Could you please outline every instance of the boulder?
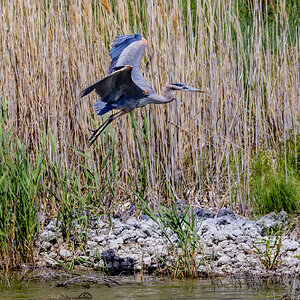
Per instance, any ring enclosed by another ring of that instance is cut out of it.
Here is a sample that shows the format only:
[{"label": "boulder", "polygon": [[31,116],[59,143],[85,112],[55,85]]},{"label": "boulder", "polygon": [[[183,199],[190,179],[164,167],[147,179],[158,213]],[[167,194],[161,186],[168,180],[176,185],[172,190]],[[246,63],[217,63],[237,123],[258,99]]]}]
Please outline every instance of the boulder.
[{"label": "boulder", "polygon": [[200,207],[197,207],[193,209],[193,215],[197,217],[199,221],[208,219],[209,218],[214,218],[215,214],[212,212],[204,209]]}]

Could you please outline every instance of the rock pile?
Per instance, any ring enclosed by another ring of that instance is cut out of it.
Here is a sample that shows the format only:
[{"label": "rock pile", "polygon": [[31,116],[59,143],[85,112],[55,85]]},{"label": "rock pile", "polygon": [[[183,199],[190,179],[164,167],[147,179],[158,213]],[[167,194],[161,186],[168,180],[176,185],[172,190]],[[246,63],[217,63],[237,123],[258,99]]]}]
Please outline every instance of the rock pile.
[{"label": "rock pile", "polygon": [[[83,233],[87,239],[84,251],[73,253],[63,241],[60,229],[56,226],[55,221],[51,220],[40,235],[40,264],[56,265],[58,261],[66,262],[74,260],[94,269],[104,268],[112,274],[129,273],[143,269],[154,270],[160,266],[161,261],[158,257],[163,258],[167,263],[169,259],[169,245],[167,239],[162,235],[158,225],[147,216],[141,216],[140,221],[133,217],[125,221],[120,216],[114,218],[110,227],[102,219],[96,220],[90,224],[90,228]],[[221,209],[216,215],[212,212],[201,208],[194,208],[194,214],[198,222],[198,235],[202,248],[202,252],[198,258],[201,262],[205,257],[205,262],[200,266],[199,270],[204,276],[234,274],[239,275],[251,272],[252,275],[260,274],[265,271],[258,255],[254,253],[254,244],[264,252],[264,245],[257,243],[266,237],[268,231],[286,226],[289,217],[285,212],[269,214],[261,218],[256,222],[236,216],[231,209]],[[276,269],[276,274],[289,275],[300,274],[300,240],[295,233],[288,236],[282,236],[282,241],[280,249],[280,263]],[[178,236],[168,229],[168,235],[172,242],[176,242]]]}]

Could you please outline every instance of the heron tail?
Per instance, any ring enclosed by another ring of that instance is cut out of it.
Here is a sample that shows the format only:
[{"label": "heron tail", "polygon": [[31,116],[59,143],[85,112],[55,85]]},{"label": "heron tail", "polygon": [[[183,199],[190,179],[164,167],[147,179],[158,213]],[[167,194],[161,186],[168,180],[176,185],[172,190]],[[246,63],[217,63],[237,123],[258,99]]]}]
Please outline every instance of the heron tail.
[{"label": "heron tail", "polygon": [[115,108],[113,105],[103,102],[100,100],[98,100],[94,105],[94,109],[97,115],[102,115],[106,113]]}]

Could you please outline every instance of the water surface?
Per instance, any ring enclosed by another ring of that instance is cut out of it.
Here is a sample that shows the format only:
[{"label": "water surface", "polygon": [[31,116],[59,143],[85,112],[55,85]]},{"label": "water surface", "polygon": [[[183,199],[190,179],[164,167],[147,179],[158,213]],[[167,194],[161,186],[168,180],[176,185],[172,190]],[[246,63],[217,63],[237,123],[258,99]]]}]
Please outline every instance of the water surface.
[{"label": "water surface", "polygon": [[88,288],[75,286],[63,287],[55,287],[56,282],[36,282],[22,283],[19,281],[10,282],[11,286],[0,287],[0,299],[56,299],[99,299],[103,300],[124,299],[138,300],[139,299],[145,300],[156,299],[280,299],[285,292],[282,287],[274,286],[259,289],[251,288],[246,285],[223,283],[214,284],[209,280],[200,280],[195,280],[171,281],[171,280],[156,282],[151,281],[126,283],[119,286],[108,287],[106,286],[96,286]]}]

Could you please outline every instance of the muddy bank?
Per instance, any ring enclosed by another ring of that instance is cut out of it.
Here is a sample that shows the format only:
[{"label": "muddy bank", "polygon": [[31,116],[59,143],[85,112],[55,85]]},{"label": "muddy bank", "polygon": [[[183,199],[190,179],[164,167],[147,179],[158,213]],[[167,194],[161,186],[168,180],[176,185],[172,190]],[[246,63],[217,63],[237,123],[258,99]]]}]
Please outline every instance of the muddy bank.
[{"label": "muddy bank", "polygon": [[[266,215],[255,222],[235,215],[230,209],[221,209],[217,214],[199,207],[193,211],[197,221],[197,232],[201,246],[201,252],[197,257],[199,264],[198,272],[200,276],[224,276],[228,275],[239,276],[243,275],[260,276],[273,274],[277,276],[300,276],[300,240],[296,230],[287,232],[288,224],[288,215],[284,212]],[[158,225],[146,215],[141,215],[138,221],[134,216],[125,219],[120,216],[112,219],[110,225],[102,218],[90,222],[89,228],[82,232],[86,237],[85,246],[74,250],[63,241],[61,230],[54,220],[46,219],[46,225],[40,236],[40,246],[38,250],[37,266],[62,267],[62,263],[66,266],[72,265],[94,270],[105,269],[110,275],[125,274],[132,274],[144,270],[149,273],[163,267],[161,259],[166,263],[172,263],[173,258],[169,251],[170,243],[163,235]],[[275,236],[271,238],[271,242],[277,246],[269,256],[274,256],[277,250],[276,264],[269,271],[262,263],[263,255],[267,253],[265,243],[267,232],[273,229],[283,228],[280,245],[279,241],[275,242]],[[168,234],[171,241],[176,243],[177,235],[168,229]]]}]

